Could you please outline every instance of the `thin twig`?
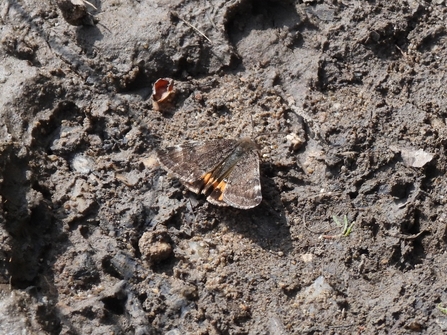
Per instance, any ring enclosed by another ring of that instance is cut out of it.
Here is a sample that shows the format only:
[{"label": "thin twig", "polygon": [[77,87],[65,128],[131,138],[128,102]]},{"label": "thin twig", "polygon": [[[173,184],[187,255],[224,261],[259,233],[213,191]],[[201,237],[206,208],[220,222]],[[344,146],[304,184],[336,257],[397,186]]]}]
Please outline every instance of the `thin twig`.
[{"label": "thin twig", "polygon": [[98,10],[97,7],[96,7],[91,3],[89,1],[83,0],[84,3],[86,3],[96,10]]},{"label": "thin twig", "polygon": [[422,230],[422,231],[416,234],[412,235],[406,235],[398,233],[392,232],[388,232],[386,233],[387,235],[392,237],[399,238],[406,240],[414,240],[416,239],[423,234],[427,233],[431,233],[430,232],[429,230]]},{"label": "thin twig", "polygon": [[177,12],[173,11],[171,11],[171,14],[176,17],[183,22],[188,26],[191,28],[203,37],[211,44],[213,44],[211,40],[201,31],[197,28],[185,20],[181,17],[180,16]]}]

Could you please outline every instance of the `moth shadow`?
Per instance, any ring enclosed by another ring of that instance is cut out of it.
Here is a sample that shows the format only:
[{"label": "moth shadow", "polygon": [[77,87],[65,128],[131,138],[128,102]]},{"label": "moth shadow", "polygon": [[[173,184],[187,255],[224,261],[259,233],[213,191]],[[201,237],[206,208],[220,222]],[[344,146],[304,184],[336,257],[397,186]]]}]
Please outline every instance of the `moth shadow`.
[{"label": "moth shadow", "polygon": [[261,181],[263,192],[263,201],[257,207],[247,210],[231,208],[232,207],[217,207],[215,213],[220,224],[225,224],[231,230],[239,234],[244,235],[264,249],[276,252],[282,252],[287,255],[293,249],[292,240],[284,206],[281,201],[280,192],[272,180],[267,177],[261,177]]}]

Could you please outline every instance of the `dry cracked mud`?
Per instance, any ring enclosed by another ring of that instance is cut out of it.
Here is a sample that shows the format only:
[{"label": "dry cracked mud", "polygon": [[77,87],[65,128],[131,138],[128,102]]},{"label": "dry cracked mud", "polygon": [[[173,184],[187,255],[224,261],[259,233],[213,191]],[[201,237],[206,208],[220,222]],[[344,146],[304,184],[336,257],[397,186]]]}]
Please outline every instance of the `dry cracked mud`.
[{"label": "dry cracked mud", "polygon": [[[0,334],[281,334],[440,334],[447,331],[447,217],[446,213],[447,79],[447,8],[444,0],[373,1],[323,0],[281,1],[217,0],[99,1],[81,2],[76,16],[69,24],[58,6],[70,0],[2,0],[0,7]],[[213,206],[202,197],[190,192],[157,165],[156,150],[188,141],[250,137],[260,145],[263,203],[250,210]],[[153,83],[160,78],[173,78],[176,94],[167,108],[156,111],[151,100]]]}]

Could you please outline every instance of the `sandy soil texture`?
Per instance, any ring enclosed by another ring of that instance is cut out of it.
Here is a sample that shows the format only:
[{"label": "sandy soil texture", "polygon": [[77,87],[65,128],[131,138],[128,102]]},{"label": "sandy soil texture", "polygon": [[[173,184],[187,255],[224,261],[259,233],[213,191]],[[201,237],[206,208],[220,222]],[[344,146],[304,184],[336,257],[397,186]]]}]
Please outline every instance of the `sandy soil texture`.
[{"label": "sandy soil texture", "polygon": [[[91,1],[91,5],[80,0],[2,0],[0,10],[0,334],[161,334],[165,335],[220,334],[440,334],[447,331],[447,216],[446,212],[447,80],[447,8],[444,0],[371,1],[325,0],[278,1],[220,0]],[[252,210],[215,206],[187,189],[157,163],[157,150],[191,141],[234,139],[249,137],[259,145],[262,202]],[[159,77],[173,79],[175,94],[170,102],[157,106],[152,103],[152,86]],[[81,6],[69,11],[67,5]]]}]

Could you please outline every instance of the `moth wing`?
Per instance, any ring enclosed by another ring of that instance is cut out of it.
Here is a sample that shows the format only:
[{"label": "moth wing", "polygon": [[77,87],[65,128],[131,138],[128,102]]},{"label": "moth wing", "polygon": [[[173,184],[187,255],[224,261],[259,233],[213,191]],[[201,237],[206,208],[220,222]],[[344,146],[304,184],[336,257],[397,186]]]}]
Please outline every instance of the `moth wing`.
[{"label": "moth wing", "polygon": [[166,170],[174,175],[182,181],[188,189],[199,194],[202,184],[202,179],[204,175],[210,172],[228,156],[238,143],[236,140],[222,139],[203,142],[189,142],[184,144],[171,147],[158,151],[157,155],[160,163]]},{"label": "moth wing", "polygon": [[220,184],[209,196],[207,199],[211,203],[222,206],[228,205],[236,208],[245,209],[256,207],[262,200],[260,177],[259,159],[257,151],[249,151],[233,168],[227,179]]},{"label": "moth wing", "polygon": [[206,199],[209,202],[214,205],[226,207],[230,206],[224,201],[223,200],[222,192],[225,191],[226,185],[227,185],[225,181],[224,181],[218,186],[220,187],[215,188],[211,193]]}]

